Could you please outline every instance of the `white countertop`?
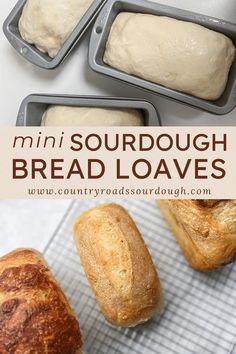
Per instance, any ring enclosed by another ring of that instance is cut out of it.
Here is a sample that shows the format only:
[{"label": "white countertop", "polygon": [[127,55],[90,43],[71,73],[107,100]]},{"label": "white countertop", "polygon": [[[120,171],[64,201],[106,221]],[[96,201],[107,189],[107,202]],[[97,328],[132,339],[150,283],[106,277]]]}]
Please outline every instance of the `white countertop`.
[{"label": "white countertop", "polygon": [[[1,108],[0,125],[15,125],[16,117],[20,103],[24,97],[31,93],[48,93],[89,94],[112,95],[137,97],[151,100],[159,110],[164,125],[236,125],[236,121],[235,110],[226,116],[214,116],[185,106],[147,93],[118,82],[95,73],[88,67],[87,60],[87,52],[89,33],[85,36],[80,44],[77,48],[61,67],[53,71],[46,71],[36,67],[27,62],[16,53],[9,44],[1,31],[0,36],[0,43],[1,61],[0,72]],[[159,3],[166,4],[225,19],[236,23],[236,0],[158,0]],[[0,2],[0,21],[3,22],[15,4],[16,0],[9,0]]]},{"label": "white countertop", "polygon": [[34,248],[41,252],[43,251],[53,234],[64,215],[71,201],[67,200],[16,200],[10,201],[4,200],[0,200],[0,213],[1,217],[0,230],[0,256],[1,256],[17,248]]}]

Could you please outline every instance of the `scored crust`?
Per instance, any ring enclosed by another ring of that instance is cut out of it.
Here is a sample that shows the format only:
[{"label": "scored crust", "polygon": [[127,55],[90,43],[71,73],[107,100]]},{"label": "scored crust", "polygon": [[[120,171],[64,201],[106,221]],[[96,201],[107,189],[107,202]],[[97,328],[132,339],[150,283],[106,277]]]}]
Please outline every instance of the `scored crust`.
[{"label": "scored crust", "polygon": [[210,271],[236,260],[236,200],[160,200],[157,203],[171,228],[186,258],[192,267],[200,271]]},{"label": "scored crust", "polygon": [[87,277],[101,309],[107,320],[118,326],[131,327],[148,320],[161,308],[162,300],[162,292],[160,282],[155,268],[148,250],[134,222],[125,209],[118,205],[114,204],[104,204],[91,209],[80,216],[77,221],[74,228],[74,236],[76,245]]}]

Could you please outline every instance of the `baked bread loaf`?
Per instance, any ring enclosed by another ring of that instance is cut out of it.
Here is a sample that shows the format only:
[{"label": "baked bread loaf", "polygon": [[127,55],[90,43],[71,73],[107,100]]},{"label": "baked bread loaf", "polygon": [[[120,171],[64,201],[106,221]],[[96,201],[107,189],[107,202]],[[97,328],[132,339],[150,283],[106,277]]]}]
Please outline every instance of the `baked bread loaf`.
[{"label": "baked bread loaf", "polygon": [[36,46],[39,50],[53,58],[56,56],[66,40],[73,31],[91,4],[93,0],[27,0],[22,13],[19,23],[19,30],[22,37],[27,42]]},{"label": "baked bread loaf", "polygon": [[86,212],[80,216],[75,225],[74,230],[74,237],[76,245],[80,255],[82,264],[98,303],[105,318],[113,324],[119,326],[130,327],[135,326],[150,319],[160,307],[162,302],[162,294],[160,282],[149,252],[134,222],[127,212],[122,207],[115,204],[109,204],[105,205],[101,205]]},{"label": "baked bread loaf", "polygon": [[140,126],[144,125],[144,120],[141,111],[133,109],[117,109],[103,108],[89,107],[55,106],[50,106],[44,114],[43,116],[41,125],[44,126]]},{"label": "baked bread loaf", "polygon": [[110,66],[129,74],[134,75],[149,81],[208,100],[216,100],[223,94],[228,78],[229,71],[235,56],[235,48],[231,40],[223,34],[213,31],[194,23],[182,21],[167,17],[148,14],[121,12],[115,19],[110,32],[107,42],[104,57],[104,62]]},{"label": "baked bread loaf", "polygon": [[191,266],[198,271],[210,271],[236,260],[236,200],[159,200],[158,204],[163,214],[171,228],[186,258]]},{"label": "baked bread loaf", "polygon": [[41,256],[38,252],[27,249],[20,249],[0,258],[0,354],[80,354],[82,343],[79,325],[73,312],[60,287],[50,272]]}]

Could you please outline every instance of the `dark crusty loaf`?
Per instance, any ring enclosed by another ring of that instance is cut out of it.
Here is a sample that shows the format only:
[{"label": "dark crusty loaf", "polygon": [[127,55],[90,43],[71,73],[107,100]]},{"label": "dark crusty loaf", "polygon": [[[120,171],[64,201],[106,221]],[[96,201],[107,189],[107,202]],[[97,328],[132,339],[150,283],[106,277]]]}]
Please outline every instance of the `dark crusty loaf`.
[{"label": "dark crusty loaf", "polygon": [[39,253],[33,250],[24,249],[20,249],[0,258],[0,354],[7,354],[76,354],[81,353],[82,341],[78,322],[67,300],[60,287],[52,275],[42,257]]}]

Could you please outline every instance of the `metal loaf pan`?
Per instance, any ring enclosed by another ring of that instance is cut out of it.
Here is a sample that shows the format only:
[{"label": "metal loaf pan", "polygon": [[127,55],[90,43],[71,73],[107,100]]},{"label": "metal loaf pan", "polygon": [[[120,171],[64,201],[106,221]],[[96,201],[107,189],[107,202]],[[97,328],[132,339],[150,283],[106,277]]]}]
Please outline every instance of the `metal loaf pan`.
[{"label": "metal loaf pan", "polygon": [[157,111],[152,104],[146,101],[134,99],[120,98],[103,97],[91,96],[80,96],[58,95],[46,95],[34,94],[26,97],[23,101],[20,107],[17,118],[16,126],[40,126],[43,114],[47,109],[51,105],[61,105],[91,107],[114,108],[122,108],[137,109],[142,111],[144,118],[145,126],[152,125],[161,126],[159,115]]},{"label": "metal loaf pan", "polygon": [[209,101],[198,98],[145,80],[110,67],[103,62],[103,57],[107,41],[113,21],[119,13],[125,11],[139,13],[145,13],[163,16],[168,16],[180,20],[192,22],[202,25],[208,28],[222,33],[231,38],[236,46],[236,24],[231,23],[218,19],[195,13],[147,1],[137,0],[109,0],[99,14],[96,21],[91,35],[89,49],[89,64],[93,70],[120,80],[124,81],[128,83],[167,97],[174,100],[214,114],[222,115],[228,113],[236,107],[236,59],[231,68],[228,81],[227,86],[222,96],[216,101]]},{"label": "metal loaf pan", "polygon": [[3,29],[4,33],[8,40],[18,53],[30,62],[42,68],[47,69],[53,69],[60,65],[80,39],[99,11],[103,5],[105,0],[94,0],[89,8],[81,19],[76,27],[66,41],[63,46],[60,50],[55,58],[52,58],[38,50],[35,46],[30,44],[23,40],[20,34],[18,27],[18,23],[22,13],[23,8],[27,0],[19,0],[5,21],[3,25]]}]

